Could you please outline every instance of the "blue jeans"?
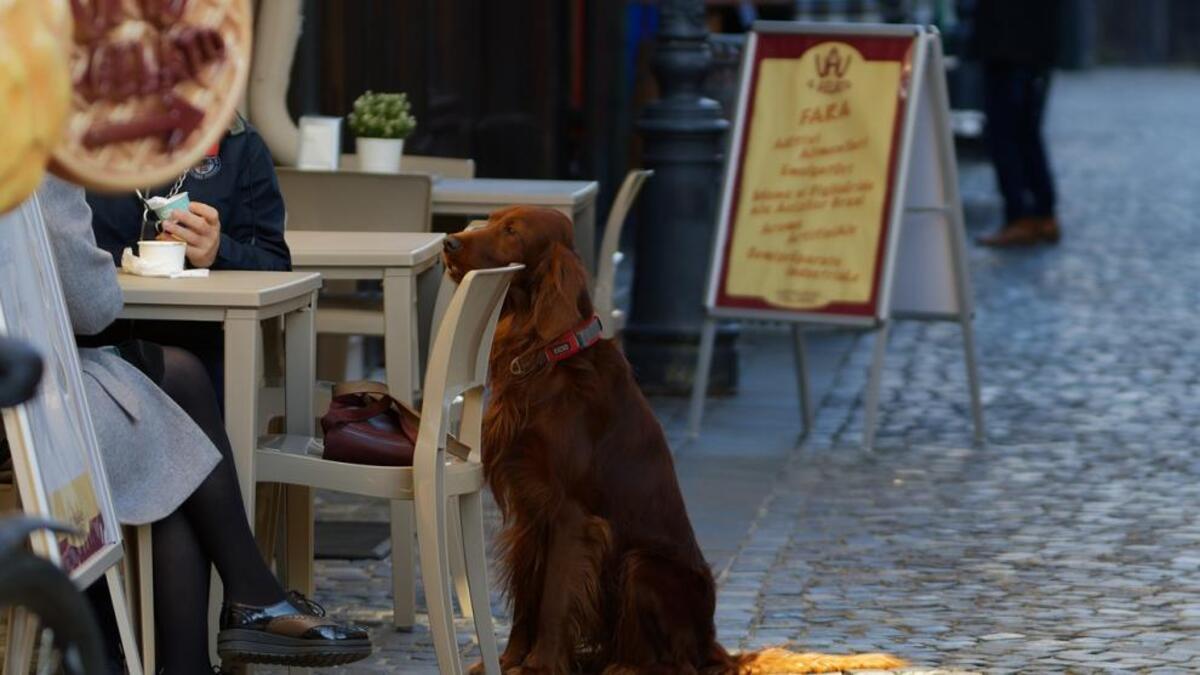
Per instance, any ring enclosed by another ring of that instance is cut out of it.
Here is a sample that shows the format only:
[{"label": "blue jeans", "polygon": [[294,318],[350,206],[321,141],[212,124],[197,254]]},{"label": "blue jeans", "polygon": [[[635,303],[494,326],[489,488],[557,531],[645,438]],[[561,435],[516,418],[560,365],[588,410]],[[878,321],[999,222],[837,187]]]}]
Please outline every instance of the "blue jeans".
[{"label": "blue jeans", "polygon": [[992,159],[1005,205],[1005,216],[1008,223],[1024,217],[1054,217],[1056,199],[1053,179],[1046,154],[1041,128],[1051,73],[1047,68],[992,63],[985,66],[985,111],[987,118],[987,132]]}]

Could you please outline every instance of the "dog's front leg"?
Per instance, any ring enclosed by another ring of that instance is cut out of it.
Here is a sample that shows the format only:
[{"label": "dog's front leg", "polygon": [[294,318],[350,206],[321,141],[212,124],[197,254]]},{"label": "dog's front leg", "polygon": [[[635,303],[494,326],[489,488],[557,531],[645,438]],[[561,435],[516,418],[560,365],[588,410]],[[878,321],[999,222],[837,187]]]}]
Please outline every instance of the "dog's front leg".
[{"label": "dog's front leg", "polygon": [[[508,641],[504,650],[500,657],[501,670],[507,672],[511,669],[518,667],[524,662],[532,647],[536,621],[536,607],[520,607],[514,605],[514,613]],[[542,583],[537,583],[538,591],[542,590]]]},{"label": "dog's front leg", "polygon": [[[521,527],[511,523],[498,534],[497,549],[501,555],[501,563],[507,583],[506,592],[510,601],[513,615],[508,641],[499,659],[502,672],[518,667],[524,662],[532,647],[536,630],[538,613],[545,586],[545,557],[549,548],[549,529],[526,514],[514,521],[534,525]],[[483,675],[483,664],[477,664],[471,670],[471,675]]]},{"label": "dog's front leg", "polygon": [[607,522],[601,518],[587,515],[577,503],[567,501],[551,521],[549,545],[545,561],[545,574],[532,649],[519,668],[511,669],[508,673],[559,675],[569,673],[575,647],[581,643],[595,640],[601,622],[600,593],[601,570],[610,547],[611,535]]}]

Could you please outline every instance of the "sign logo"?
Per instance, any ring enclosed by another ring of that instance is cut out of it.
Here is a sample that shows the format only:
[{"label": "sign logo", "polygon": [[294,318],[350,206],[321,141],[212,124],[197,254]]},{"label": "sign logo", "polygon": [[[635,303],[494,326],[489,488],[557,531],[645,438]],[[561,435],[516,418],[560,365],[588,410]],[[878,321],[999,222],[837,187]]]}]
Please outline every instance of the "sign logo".
[{"label": "sign logo", "polygon": [[852,61],[850,56],[843,57],[839,52],[837,46],[831,46],[823,57],[818,54],[815,59],[815,67],[817,79],[809,81],[809,86],[823,93],[830,94],[838,93],[849,88],[851,84],[848,80],[844,79]]},{"label": "sign logo", "polygon": [[212,177],[220,171],[222,165],[219,156],[205,157],[193,168],[189,172],[192,177],[198,180],[205,180]]}]

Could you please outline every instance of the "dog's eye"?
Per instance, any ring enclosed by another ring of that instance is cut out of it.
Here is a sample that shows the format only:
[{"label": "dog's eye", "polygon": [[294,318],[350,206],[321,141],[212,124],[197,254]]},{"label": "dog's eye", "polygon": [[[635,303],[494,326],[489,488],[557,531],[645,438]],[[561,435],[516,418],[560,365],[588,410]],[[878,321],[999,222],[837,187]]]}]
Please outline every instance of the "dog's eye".
[{"label": "dog's eye", "polygon": [[516,231],[515,230],[511,224],[505,226],[505,233],[509,235],[515,235]]}]

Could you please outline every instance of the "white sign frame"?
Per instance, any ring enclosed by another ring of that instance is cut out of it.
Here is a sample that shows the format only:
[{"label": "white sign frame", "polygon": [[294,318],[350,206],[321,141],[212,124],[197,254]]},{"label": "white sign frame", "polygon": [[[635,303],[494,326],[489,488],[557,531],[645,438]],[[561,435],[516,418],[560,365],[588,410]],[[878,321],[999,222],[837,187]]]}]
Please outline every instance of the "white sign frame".
[{"label": "white sign frame", "polygon": [[[965,235],[940,37],[936,29],[917,25],[755,22],[743,53],[738,102],[726,157],[725,176],[705,303],[707,315],[702,331],[688,420],[689,438],[699,437],[718,320],[782,321],[792,324],[801,412],[806,434],[812,429],[813,413],[803,332],[810,326],[824,325],[877,331],[866,391],[863,448],[870,451],[874,443],[881,372],[892,321],[899,319],[957,321],[963,330],[964,355],[976,444],[984,441],[983,415],[972,322],[974,311],[966,262]],[[902,128],[896,141],[900,146],[892,182],[892,197],[875,316],[858,316],[799,311],[720,307],[717,300],[724,251],[730,235],[731,202],[738,173],[758,35],[783,33],[821,36],[912,37],[913,54]]]},{"label": "white sign frame", "polygon": [[[105,531],[102,545],[73,569],[67,570],[72,581],[82,590],[103,577],[107,580],[130,673],[140,674],[142,670],[119,569],[124,553],[120,522],[117,518],[86,397],[78,355],[38,197],[36,193],[11,212],[0,216],[0,334],[27,341],[40,352],[45,366],[37,394],[30,401],[2,410],[4,427],[11,450],[16,485],[24,513],[62,522],[51,509],[49,480],[64,480],[51,474],[53,464],[72,461],[72,470],[82,466],[82,473],[73,474],[67,481],[87,473]],[[18,645],[7,654],[7,667],[19,668],[33,637],[35,617],[24,614],[10,635],[10,645]],[[31,535],[33,551],[62,568],[63,562],[54,533],[39,531]],[[55,429],[38,428],[53,422]],[[53,451],[45,446],[53,442]]]}]

